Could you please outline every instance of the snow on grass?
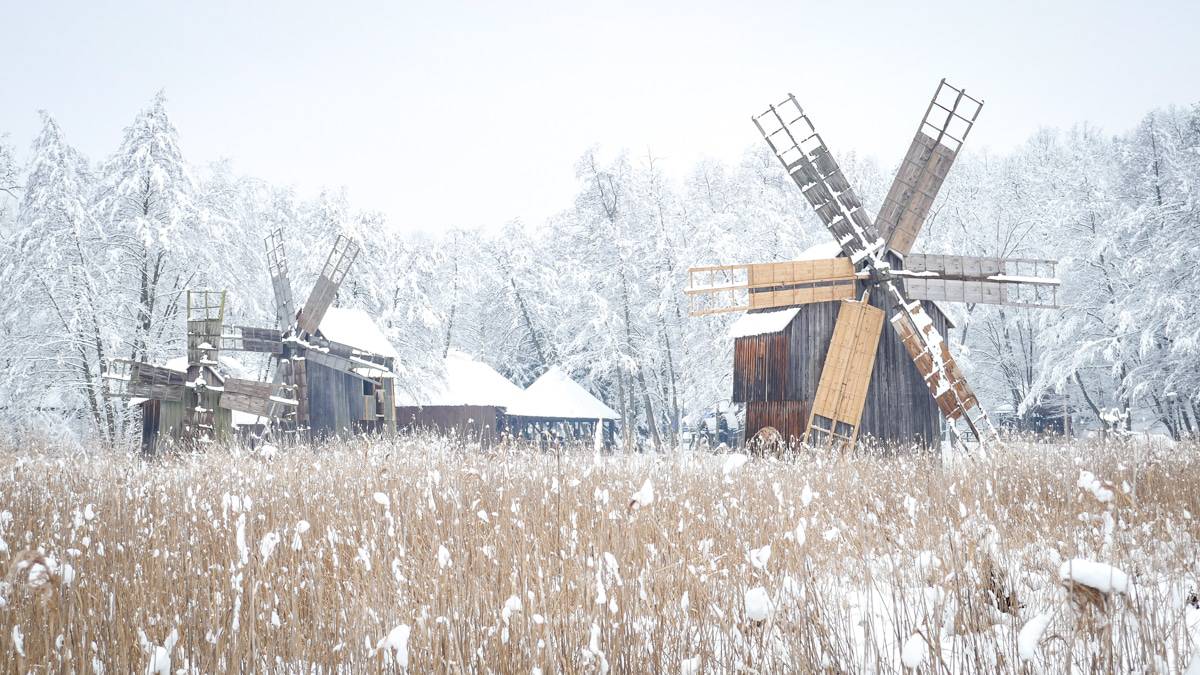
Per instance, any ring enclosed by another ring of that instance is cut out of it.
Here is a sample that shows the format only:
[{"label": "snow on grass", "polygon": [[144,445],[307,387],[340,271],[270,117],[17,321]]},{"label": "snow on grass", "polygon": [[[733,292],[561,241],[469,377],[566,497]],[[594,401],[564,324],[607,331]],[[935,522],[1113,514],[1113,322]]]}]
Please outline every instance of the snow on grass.
[{"label": "snow on grass", "polygon": [[411,626],[404,624],[400,624],[392,628],[386,636],[378,644],[376,649],[383,651],[385,663],[394,663],[403,670],[407,670],[409,666],[409,649],[408,645],[411,632]]},{"label": "snow on grass", "polygon": [[744,608],[746,615],[749,620],[758,622],[765,621],[770,615],[772,608],[772,603],[769,595],[766,589],[761,586],[746,590],[744,601]]},{"label": "snow on grass", "polygon": [[1121,594],[1127,593],[1130,587],[1129,577],[1122,571],[1108,564],[1084,559],[1073,559],[1062,563],[1059,569],[1059,579],[1065,583],[1074,583],[1094,589],[1105,594],[1114,592]]},{"label": "snow on grass", "polygon": [[1035,616],[1026,622],[1018,634],[1017,642],[1019,655],[1022,661],[1032,661],[1039,655],[1039,645],[1043,635],[1053,615],[1049,613],[1043,613]]},{"label": "snow on grass", "polygon": [[926,661],[927,651],[927,645],[925,639],[919,634],[913,634],[904,642],[901,653],[901,660],[905,668],[912,670],[919,668]]}]

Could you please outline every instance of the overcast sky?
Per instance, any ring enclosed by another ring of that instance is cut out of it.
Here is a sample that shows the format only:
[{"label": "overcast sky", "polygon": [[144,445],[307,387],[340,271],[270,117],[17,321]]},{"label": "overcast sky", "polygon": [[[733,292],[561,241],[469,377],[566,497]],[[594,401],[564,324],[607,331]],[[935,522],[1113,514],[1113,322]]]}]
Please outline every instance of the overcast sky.
[{"label": "overcast sky", "polygon": [[5,0],[0,11],[0,128],[24,151],[38,130],[37,109],[50,110],[73,143],[94,160],[114,150],[123,128],[163,88],[186,154],[195,164],[229,157],[237,170],[312,194],[324,186],[347,186],[354,205],[384,211],[399,227],[435,230],[450,226],[495,225],[516,217],[532,222],[569,205],[575,192],[574,161],[591,145],[643,155],[649,150],[677,177],[703,156],[732,160],[759,138],[748,117],[793,91],[837,154],[855,148],[891,167],[902,155],[941,76],[987,102],[968,145],[1008,149],[1042,126],[1066,126],[1086,120],[1114,132],[1129,128],[1151,107],[1200,101],[1200,2],[999,2],[988,8],[975,1],[874,3],[834,1],[569,3],[560,0],[507,2],[193,2],[61,3]]}]

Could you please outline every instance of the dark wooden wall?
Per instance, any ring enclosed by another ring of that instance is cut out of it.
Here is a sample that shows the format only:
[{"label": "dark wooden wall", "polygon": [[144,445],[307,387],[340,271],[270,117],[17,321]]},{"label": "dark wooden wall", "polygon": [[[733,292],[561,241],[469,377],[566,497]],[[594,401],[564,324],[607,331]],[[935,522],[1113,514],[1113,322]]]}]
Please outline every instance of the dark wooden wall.
[{"label": "dark wooden wall", "polygon": [[[840,301],[804,305],[791,323],[779,333],[735,339],[734,356],[733,401],[747,404],[745,437],[749,439],[763,427],[774,426],[786,438],[803,436],[840,306]],[[941,432],[941,416],[927,388],[890,324],[885,321],[860,427],[860,439],[871,437],[888,444],[919,444],[932,447],[939,443]],[[924,306],[939,331],[946,335],[948,326],[945,317],[933,303],[925,302]],[[888,303],[883,303],[879,289],[872,289],[871,304],[885,309],[889,318],[895,313]]]},{"label": "dark wooden wall", "polygon": [[312,435],[316,438],[353,434],[360,428],[366,407],[362,379],[318,364],[312,361],[306,361],[306,369],[309,410],[309,423]]},{"label": "dark wooden wall", "polygon": [[[572,441],[590,444],[594,441],[596,419],[506,416],[504,423],[506,432],[512,437],[538,442],[546,446],[565,441]],[[615,447],[617,427],[615,420],[603,420],[602,427],[603,444],[605,448]]]},{"label": "dark wooden wall", "polygon": [[503,424],[502,409],[492,406],[399,406],[395,408],[397,427],[403,431],[431,431],[441,434],[453,433],[461,438],[482,443],[486,445],[495,441]]}]

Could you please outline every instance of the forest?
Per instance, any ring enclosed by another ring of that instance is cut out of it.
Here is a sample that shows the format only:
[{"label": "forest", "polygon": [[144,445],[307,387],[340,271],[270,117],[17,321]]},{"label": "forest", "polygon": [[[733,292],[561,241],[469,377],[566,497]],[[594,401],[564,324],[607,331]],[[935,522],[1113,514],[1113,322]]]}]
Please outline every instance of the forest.
[{"label": "forest", "polygon": [[[573,170],[578,185],[574,200],[543,222],[469,223],[440,233],[354,206],[345,187],[310,195],[235,171],[232,160],[200,165],[187,159],[188,129],[174,126],[162,92],[133,117],[110,156],[84,157],[48,111],[34,140],[0,136],[1,338],[4,344],[0,434],[53,436],[79,445],[128,446],[138,423],[125,401],[110,397],[104,371],[113,358],[160,361],[184,353],[183,291],[201,288],[229,290],[226,324],[271,325],[274,311],[262,240],[275,228],[284,229],[295,288],[309,288],[339,230],[357,239],[364,248],[336,303],[370,311],[401,354],[398,386],[416,392],[437,376],[445,351],[454,347],[487,362],[521,386],[557,363],[622,414],[627,443],[637,429],[656,447],[671,447],[682,424],[729,399],[732,342],[724,332],[735,315],[689,318],[684,290],[691,265],[787,260],[830,237],[766,146],[748,146],[738,162],[701,161],[682,173],[667,172],[652,149],[616,153],[583,147]],[[1048,396],[1064,396],[1084,427],[1154,431],[1178,440],[1200,432],[1200,103],[1152,110],[1132,129],[1102,130],[1083,122],[1069,129],[1044,129],[1004,153],[969,147],[954,166],[915,249],[929,253],[1058,259],[1061,309],[1050,311],[997,306],[950,305],[953,349],[986,408],[1020,418]],[[895,170],[877,160],[835,146],[837,157],[871,213],[877,211]]]}]

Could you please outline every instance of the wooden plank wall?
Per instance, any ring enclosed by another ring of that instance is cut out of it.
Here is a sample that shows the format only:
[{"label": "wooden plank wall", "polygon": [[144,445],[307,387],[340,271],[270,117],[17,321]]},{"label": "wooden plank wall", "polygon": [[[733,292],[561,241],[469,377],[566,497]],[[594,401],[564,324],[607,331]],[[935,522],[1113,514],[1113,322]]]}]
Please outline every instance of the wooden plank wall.
[{"label": "wooden plank wall", "polygon": [[746,404],[746,426],[747,430],[746,441],[752,440],[754,434],[763,428],[769,426],[776,428],[785,440],[798,442],[802,439],[811,411],[806,401],[751,401]]},{"label": "wooden plank wall", "polygon": [[[786,437],[798,423],[802,435],[840,308],[840,301],[804,305],[793,322],[781,333],[736,339],[732,400],[748,404],[745,436],[748,440],[764,426],[774,426]],[[932,447],[940,442],[942,416],[890,323],[885,322],[876,357],[860,427],[859,438],[866,441],[869,437],[888,444],[907,445],[914,442]],[[945,317],[933,304],[926,302],[925,307],[937,328],[945,334],[948,329]],[[749,401],[791,402],[796,405],[771,407],[756,406],[752,415]],[[877,288],[870,296],[871,305],[885,309],[889,318],[893,313],[882,300]]]},{"label": "wooden plank wall", "polygon": [[353,434],[358,428],[358,421],[362,419],[364,406],[363,381],[356,377],[322,366],[308,359],[305,365],[307,378],[309,424],[312,435],[316,438]]},{"label": "wooden plank wall", "polygon": [[495,441],[502,425],[502,409],[492,406],[400,406],[395,408],[395,415],[400,431],[430,431],[442,434],[454,433],[458,437],[480,442],[486,445]]},{"label": "wooden plank wall", "polygon": [[789,348],[788,335],[789,328],[781,332],[735,339],[734,356],[734,387],[733,400],[739,402],[777,400],[788,398],[786,394],[789,378],[787,353]]}]

